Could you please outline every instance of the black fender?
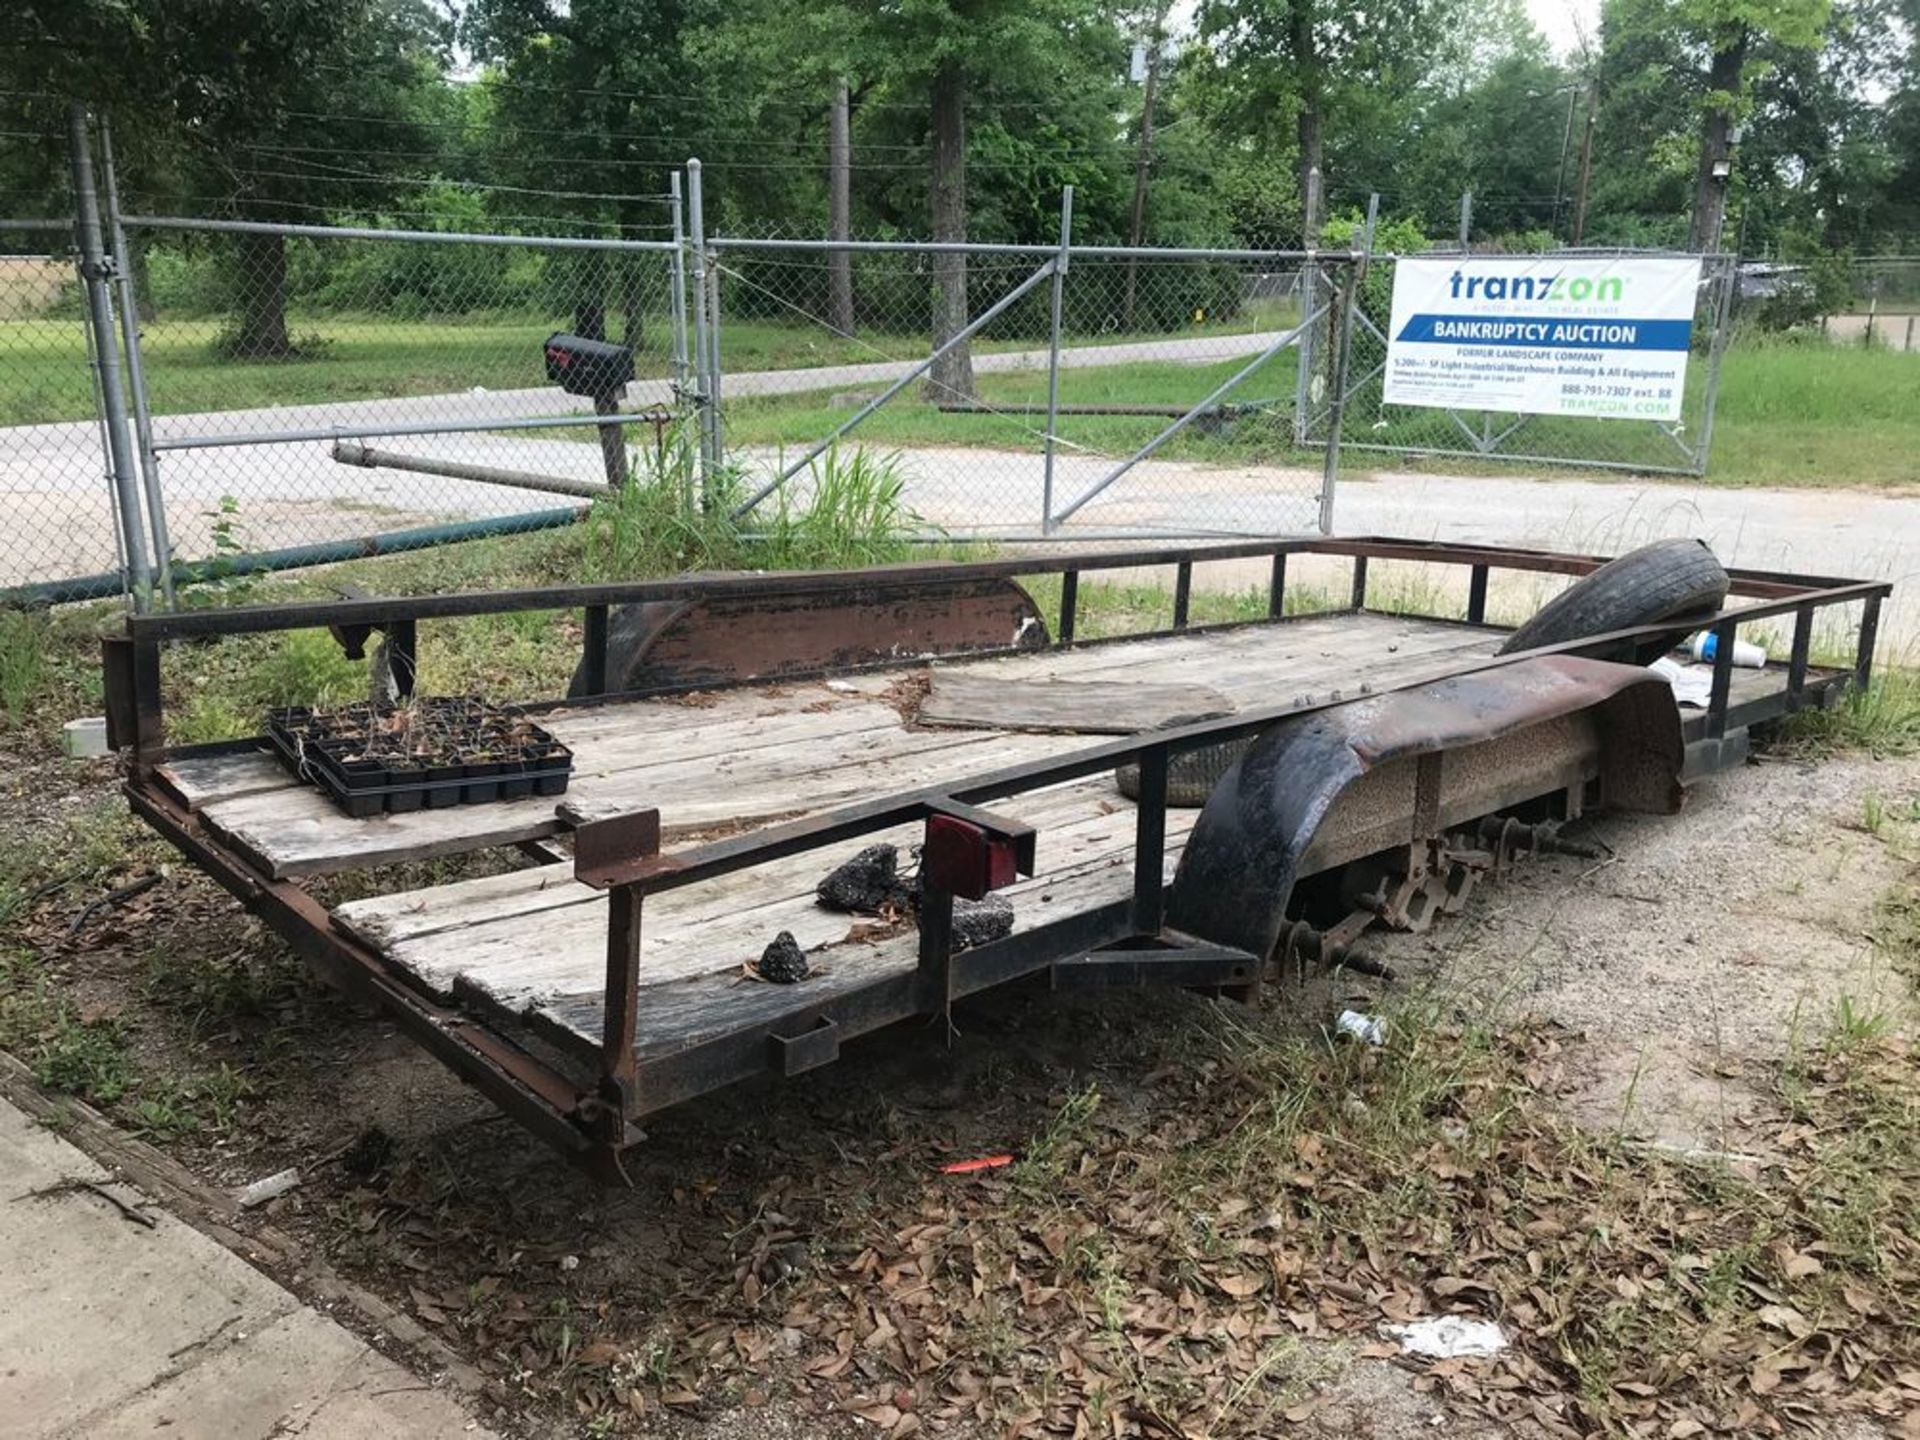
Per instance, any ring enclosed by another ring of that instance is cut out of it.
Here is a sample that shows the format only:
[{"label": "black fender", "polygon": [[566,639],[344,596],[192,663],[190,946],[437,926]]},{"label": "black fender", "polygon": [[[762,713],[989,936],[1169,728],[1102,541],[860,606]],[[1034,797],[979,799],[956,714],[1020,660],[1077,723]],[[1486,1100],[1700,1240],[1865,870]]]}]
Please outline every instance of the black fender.
[{"label": "black fender", "polygon": [[1668,684],[1641,667],[1555,655],[1512,663],[1283,720],[1263,734],[1215,786],[1184,848],[1168,898],[1167,919],[1171,928],[1264,957],[1275,953],[1296,880],[1346,861],[1424,839],[1500,809],[1597,780],[1602,808],[1670,814],[1681,806],[1684,749],[1679,713]]}]

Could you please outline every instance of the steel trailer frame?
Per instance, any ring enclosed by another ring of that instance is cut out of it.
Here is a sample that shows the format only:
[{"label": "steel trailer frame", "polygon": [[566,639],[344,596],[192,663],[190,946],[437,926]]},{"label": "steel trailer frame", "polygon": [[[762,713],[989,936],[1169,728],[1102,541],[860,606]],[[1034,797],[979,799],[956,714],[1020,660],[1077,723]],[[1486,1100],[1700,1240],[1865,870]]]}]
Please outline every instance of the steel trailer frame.
[{"label": "steel trailer frame", "polygon": [[[273,878],[256,860],[212,834],[156,774],[165,760],[242,749],[251,741],[167,749],[161,693],[162,649],[173,641],[323,627],[347,639],[383,629],[396,680],[411,687],[419,622],[484,614],[579,608],[584,612],[583,660],[594,691],[605,691],[610,607],[644,601],[750,598],[767,602],[1014,577],[1059,576],[1062,591],[1052,647],[1125,645],[1146,635],[1081,642],[1075,630],[1082,574],[1143,567],[1175,567],[1172,630],[1195,633],[1281,623],[1292,556],[1335,556],[1351,561],[1351,610],[1366,609],[1370,561],[1420,561],[1468,568],[1463,626],[1485,627],[1488,580],[1495,570],[1582,576],[1605,557],[1370,537],[1285,539],[877,567],[863,571],[736,575],[131,615],[104,647],[110,740],[131,751],[126,791],[133,810],[277,932],[333,985],[390,1013],[408,1034],[543,1140],[607,1177],[620,1178],[619,1152],[644,1137],[638,1123],[651,1113],[747,1077],[796,1075],[836,1059],[842,1042],[906,1019],[943,1016],[954,1001],[1018,978],[1046,975],[1055,986],[1160,983],[1252,993],[1269,959],[1170,930],[1164,884],[1168,760],[1177,753],[1259,734],[1278,722],[1351,703],[1353,698],[1289,703],[1117,739],[941,785],[905,790],[663,855],[658,811],[644,809],[575,829],[575,879],[610,894],[602,1036],[598,1047],[434,999],[343,926],[296,880]],[[927,865],[916,969],[740,1024],[740,1028],[641,1061],[634,1045],[646,898],[762,863],[916,821],[964,835],[1031,871],[1033,832],[981,808],[995,801],[1132,763],[1140,767],[1131,898],[1080,911],[1002,940],[955,952],[950,930],[953,895],[973,893],[963,867]],[[1718,642],[1709,707],[1684,719],[1688,778],[1744,759],[1748,729],[1867,684],[1888,583],[1733,569],[1733,593],[1755,602],[1709,622]],[[1200,563],[1265,558],[1269,563],[1267,618],[1221,626],[1190,626],[1193,568]],[[1731,644],[1740,627],[1793,616],[1785,688],[1735,704]],[[1672,631],[1650,625],[1461,664],[1437,679],[1447,682],[1544,656],[1601,654],[1622,643]],[[1862,611],[1852,667],[1817,671],[1810,662],[1816,613],[1855,603]],[[614,703],[696,687],[681,686],[558,704]],[[1380,695],[1437,684],[1431,677],[1367,690]],[[839,670],[898,668],[898,660]]]}]

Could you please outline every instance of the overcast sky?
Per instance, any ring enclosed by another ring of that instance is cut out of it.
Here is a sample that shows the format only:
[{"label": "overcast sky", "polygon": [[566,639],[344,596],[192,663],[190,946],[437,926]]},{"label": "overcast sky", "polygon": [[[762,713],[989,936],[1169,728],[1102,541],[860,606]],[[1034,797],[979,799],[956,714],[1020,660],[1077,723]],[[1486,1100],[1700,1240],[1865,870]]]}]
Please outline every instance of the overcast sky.
[{"label": "overcast sky", "polygon": [[1537,28],[1542,32],[1558,55],[1564,59],[1575,47],[1580,32],[1583,28],[1589,38],[1597,38],[1599,0],[1526,0],[1528,12]]}]

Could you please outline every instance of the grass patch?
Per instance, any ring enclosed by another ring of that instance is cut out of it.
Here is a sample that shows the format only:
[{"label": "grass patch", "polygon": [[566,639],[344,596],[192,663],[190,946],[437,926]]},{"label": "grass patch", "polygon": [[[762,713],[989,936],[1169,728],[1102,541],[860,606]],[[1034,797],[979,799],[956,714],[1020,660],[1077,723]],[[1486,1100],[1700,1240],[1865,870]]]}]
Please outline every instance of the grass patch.
[{"label": "grass patch", "polygon": [[[546,336],[567,323],[550,314],[479,313],[459,318],[411,320],[371,314],[295,310],[287,318],[301,354],[281,361],[234,359],[225,344],[226,320],[166,317],[143,328],[142,352],[155,415],[404,396],[546,388],[542,357]],[[75,317],[55,316],[0,322],[0,368],[34,376],[36,382],[0,393],[0,426],[90,419],[93,407],[81,326]],[[834,366],[925,356],[928,336],[870,331],[852,338],[804,321],[729,318],[720,329],[720,349],[728,373]],[[1288,323],[1290,311],[1254,304],[1227,326],[1213,323],[1146,335],[1105,335],[1069,340],[1069,345],[1107,344],[1232,333]],[[667,377],[670,336],[664,317],[649,317],[650,327],[636,354],[636,372],[642,380]],[[975,352],[1045,349],[1044,335],[976,339]]]},{"label": "grass patch", "polygon": [[[1894,486],[1920,483],[1920,409],[1910,402],[1920,390],[1920,356],[1809,343],[1751,340],[1734,345],[1724,357],[1708,483],[1737,486]],[[1193,427],[1161,450],[1164,459],[1226,464],[1297,465],[1313,462],[1318,452],[1297,450],[1290,426],[1296,355],[1287,350],[1227,398],[1271,406],[1212,432]],[[977,447],[1026,451],[1038,448],[1045,418],[1028,414],[949,414],[903,396],[862,424],[860,435],[873,443],[904,447]],[[1235,359],[1199,365],[1149,361],[1061,372],[1062,404],[1191,406],[1246,362]],[[809,443],[847,417],[822,393],[736,399],[727,406],[727,441],[737,447],[788,448]],[[1671,467],[1680,455],[1651,431],[1621,430],[1615,422],[1546,418],[1533,420],[1515,441],[1542,457],[1589,454]],[[1108,455],[1132,453],[1168,423],[1157,418],[1065,416],[1058,431],[1064,443]],[[1377,408],[1378,425],[1355,423],[1349,439],[1379,444],[1458,444],[1458,436],[1437,432],[1434,412]],[[979,375],[977,385],[982,405],[1012,409],[1045,403],[1044,371]],[[1556,467],[1551,459],[1502,463],[1447,457],[1422,463],[1433,469],[1461,473],[1513,474],[1516,463],[1538,473],[1593,474]],[[1351,447],[1343,455],[1343,470],[1363,475],[1373,466],[1406,464]],[[1705,366],[1695,364],[1690,382],[1704,385]]]},{"label": "grass patch", "polygon": [[0,722],[10,726],[18,724],[46,680],[47,666],[45,657],[46,625],[39,617],[17,611],[0,610]]},{"label": "grass patch", "polygon": [[1783,738],[1790,747],[1817,754],[1846,750],[1863,751],[1878,757],[1908,756],[1920,751],[1920,671],[1907,668],[1880,667],[1864,690],[1851,691],[1833,710],[1806,710],[1783,723]]}]

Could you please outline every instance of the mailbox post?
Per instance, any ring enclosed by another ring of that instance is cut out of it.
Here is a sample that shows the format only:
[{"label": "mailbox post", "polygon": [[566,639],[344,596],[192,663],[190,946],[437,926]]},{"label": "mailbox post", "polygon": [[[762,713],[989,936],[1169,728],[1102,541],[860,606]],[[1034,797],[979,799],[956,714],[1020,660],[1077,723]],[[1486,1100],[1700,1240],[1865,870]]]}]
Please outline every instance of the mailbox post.
[{"label": "mailbox post", "polygon": [[[619,414],[624,389],[635,378],[632,348],[557,331],[545,341],[544,352],[547,380],[560,385],[565,392],[590,398],[598,415]],[[629,478],[622,424],[616,422],[598,426],[608,487],[619,490]]]}]

